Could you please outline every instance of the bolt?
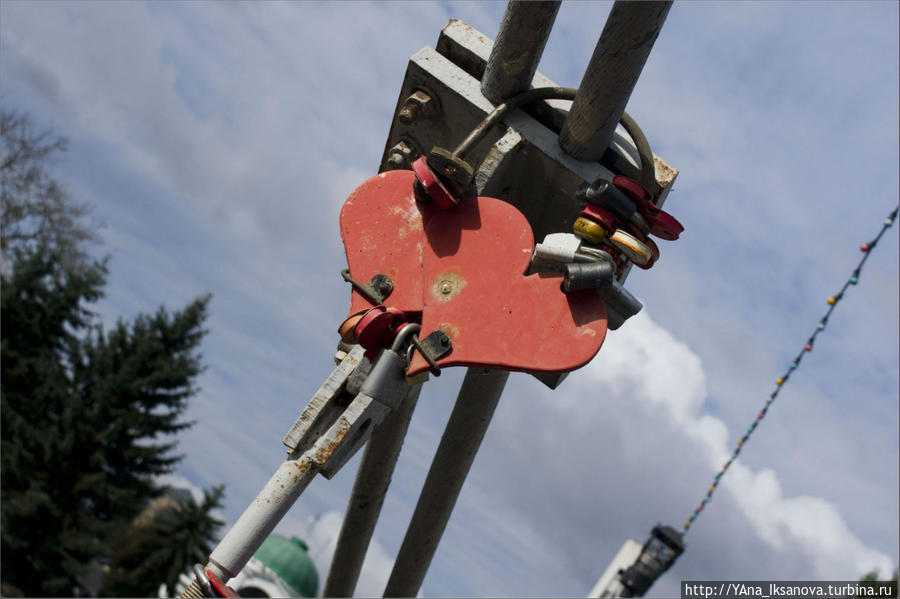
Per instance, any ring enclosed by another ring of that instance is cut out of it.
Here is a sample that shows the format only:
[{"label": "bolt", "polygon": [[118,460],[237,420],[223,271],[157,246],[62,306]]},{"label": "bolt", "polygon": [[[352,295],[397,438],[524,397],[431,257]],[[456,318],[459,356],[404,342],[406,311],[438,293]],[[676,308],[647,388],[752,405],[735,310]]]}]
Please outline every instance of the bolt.
[{"label": "bolt", "polygon": [[421,110],[420,105],[411,101],[407,101],[398,114],[398,120],[402,123],[408,125],[413,123],[418,117]]},{"label": "bolt", "polygon": [[453,286],[451,282],[447,281],[442,281],[439,286],[439,290],[442,295],[449,295],[453,290]]},{"label": "bolt", "polygon": [[435,103],[429,95],[422,91],[418,90],[408,97],[407,97],[397,116],[399,121],[405,125],[409,125],[421,118],[430,118],[434,116],[435,108]]}]

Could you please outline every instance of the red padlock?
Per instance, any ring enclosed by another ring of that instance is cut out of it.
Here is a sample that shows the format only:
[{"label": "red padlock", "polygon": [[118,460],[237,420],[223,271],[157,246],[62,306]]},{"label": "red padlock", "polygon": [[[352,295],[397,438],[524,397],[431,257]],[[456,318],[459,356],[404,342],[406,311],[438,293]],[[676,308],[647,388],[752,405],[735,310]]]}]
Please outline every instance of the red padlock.
[{"label": "red padlock", "polygon": [[354,331],[358,339],[359,345],[366,349],[365,356],[372,361],[382,346],[388,342],[397,328],[398,324],[402,323],[405,319],[403,312],[395,308],[389,308],[382,305],[374,307],[364,314],[356,326]]},{"label": "red padlock", "polygon": [[635,181],[622,175],[616,175],[613,179],[613,184],[623,190],[636,202],[638,211],[650,227],[650,233],[662,239],[671,240],[677,240],[684,228],[673,216],[655,206],[651,200],[650,192]]},{"label": "red padlock", "polygon": [[612,234],[618,226],[619,221],[612,213],[605,209],[591,203],[587,203],[579,215],[584,217],[600,225],[606,230],[608,234]]},{"label": "red padlock", "polygon": [[413,170],[418,180],[427,194],[431,197],[435,205],[442,209],[447,209],[458,205],[459,200],[450,193],[440,180],[434,173],[428,165],[424,156],[412,162],[412,166]]}]

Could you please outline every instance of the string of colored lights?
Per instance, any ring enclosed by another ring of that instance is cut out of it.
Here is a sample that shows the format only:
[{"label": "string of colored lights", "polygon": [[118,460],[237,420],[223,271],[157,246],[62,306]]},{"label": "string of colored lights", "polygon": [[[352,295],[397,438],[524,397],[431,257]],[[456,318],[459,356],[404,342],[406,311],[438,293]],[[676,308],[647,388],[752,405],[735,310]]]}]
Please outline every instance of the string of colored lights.
[{"label": "string of colored lights", "polygon": [[793,371],[797,369],[805,354],[812,351],[815,340],[819,333],[824,331],[829,318],[849,287],[858,284],[862,267],[885,232],[893,225],[898,215],[897,207],[884,220],[881,230],[873,240],[860,246],[863,257],[839,292],[826,300],[829,308],[806,343],[803,349],[794,359],[785,373],[775,381],[776,388],[770,395],[764,406],[744,436],[738,440],[737,445],[732,455],[716,475],[705,497],[684,525],[683,534],[685,534],[710,500],[724,474],[732,463],[739,455],[743,447],[764,417]]}]

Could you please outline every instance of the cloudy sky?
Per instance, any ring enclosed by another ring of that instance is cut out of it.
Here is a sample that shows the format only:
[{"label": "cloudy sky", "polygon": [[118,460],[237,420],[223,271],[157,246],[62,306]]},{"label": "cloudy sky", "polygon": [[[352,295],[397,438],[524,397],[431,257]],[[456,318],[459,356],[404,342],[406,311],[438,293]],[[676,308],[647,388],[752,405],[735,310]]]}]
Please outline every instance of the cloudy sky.
[{"label": "cloudy sky", "polygon": [[[680,527],[799,349],[860,257],[858,246],[873,237],[898,200],[898,6],[897,2],[695,3],[675,4],[628,107],[659,154],[681,171],[666,207],[687,226],[681,241],[660,243],[663,257],[651,271],[634,271],[627,285],[645,304],[643,313],[609,336],[597,358],[552,392],[526,375],[513,375],[422,589],[426,596],[585,596],[628,536],[642,540],[657,521]],[[227,483],[226,519],[234,521],[282,459],[281,437],[327,373],[350,293],[338,274],[345,264],[336,217],[352,189],[376,172],[409,56],[434,42],[449,18],[459,18],[493,38],[505,7],[504,2],[276,3],[29,3],[9,1],[0,4],[2,103],[71,138],[68,152],[54,166],[74,197],[91,203],[112,261],[107,296],[97,307],[105,323],[165,306],[176,308],[209,291],[214,294],[203,353],[208,367],[188,415],[198,424],[180,439],[186,457],[177,474],[196,486]],[[675,596],[681,579],[848,579],[878,566],[884,575],[898,564],[898,235],[895,227],[884,238],[816,344],[687,536],[687,551],[652,593]],[[429,383],[422,394],[357,593],[380,595],[461,380],[461,370]],[[562,6],[539,70],[561,85],[577,86],[611,4],[573,1]],[[316,479],[277,530],[312,538],[317,561],[325,568],[358,461],[354,459],[334,480]]]}]

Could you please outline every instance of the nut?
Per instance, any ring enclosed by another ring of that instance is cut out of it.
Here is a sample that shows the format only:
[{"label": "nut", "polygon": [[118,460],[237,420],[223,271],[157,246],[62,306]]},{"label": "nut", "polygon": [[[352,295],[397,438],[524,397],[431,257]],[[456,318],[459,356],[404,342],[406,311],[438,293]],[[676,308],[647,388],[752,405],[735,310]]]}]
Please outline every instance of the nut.
[{"label": "nut", "polygon": [[421,118],[428,119],[435,115],[435,101],[426,93],[420,90],[417,90],[405,100],[403,105],[398,113],[398,120],[405,125],[409,125]]},{"label": "nut", "polygon": [[398,169],[409,168],[414,158],[414,153],[410,146],[403,141],[400,141],[390,149],[387,160],[388,166],[392,169]]},{"label": "nut", "polygon": [[421,110],[419,105],[411,102],[407,102],[400,111],[398,115],[398,120],[404,124],[412,124],[417,118]]}]

